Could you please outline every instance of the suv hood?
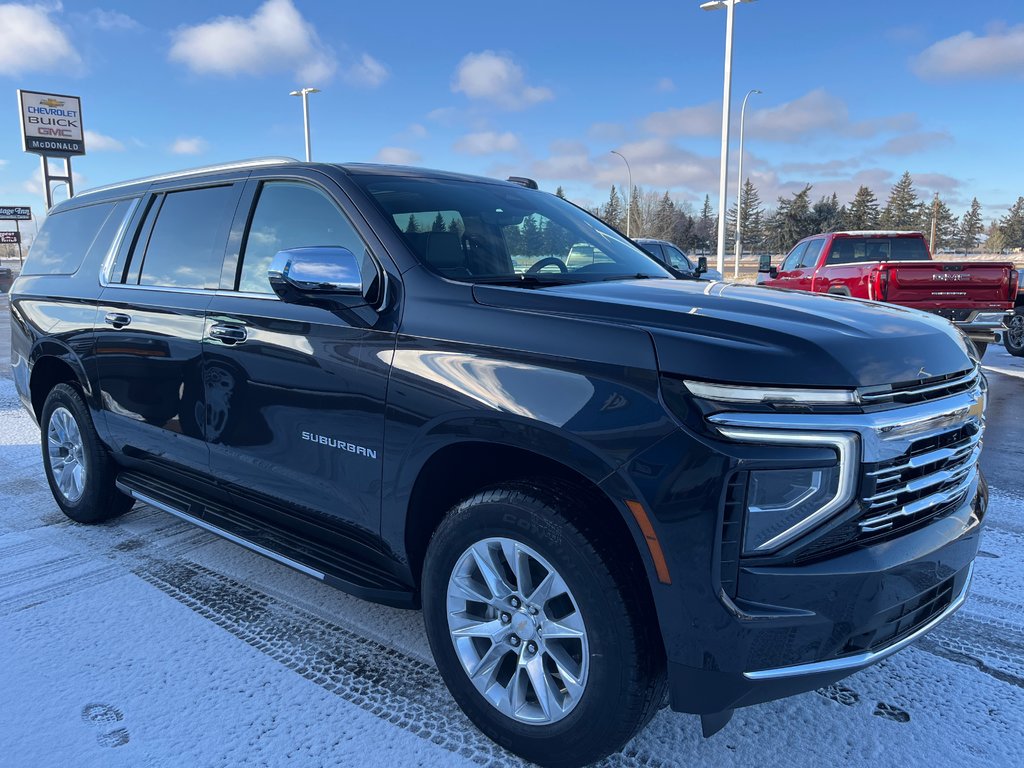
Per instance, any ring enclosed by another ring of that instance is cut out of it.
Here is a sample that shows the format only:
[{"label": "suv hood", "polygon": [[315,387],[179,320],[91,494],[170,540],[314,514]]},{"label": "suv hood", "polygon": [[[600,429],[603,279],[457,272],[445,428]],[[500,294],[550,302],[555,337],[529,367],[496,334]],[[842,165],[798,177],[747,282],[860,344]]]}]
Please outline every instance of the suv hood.
[{"label": "suv hood", "polygon": [[644,328],[653,335],[660,371],[709,381],[786,386],[853,387],[893,384],[963,371],[973,366],[963,337],[947,320],[926,313],[859,300],[722,282],[651,279],[591,283],[528,290],[479,285],[472,288],[477,302],[490,306],[572,316]]}]

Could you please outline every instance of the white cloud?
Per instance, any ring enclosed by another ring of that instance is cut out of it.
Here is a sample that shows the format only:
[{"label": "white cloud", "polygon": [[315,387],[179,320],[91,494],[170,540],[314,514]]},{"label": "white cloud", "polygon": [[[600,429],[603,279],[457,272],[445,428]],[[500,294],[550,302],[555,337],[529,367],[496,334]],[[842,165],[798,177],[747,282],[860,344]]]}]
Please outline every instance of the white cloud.
[{"label": "white cloud", "polygon": [[120,12],[94,8],[85,13],[74,14],[75,18],[80,20],[86,24],[102,31],[130,31],[141,29],[141,25],[132,17]]},{"label": "white cloud", "polygon": [[375,161],[380,163],[400,165],[415,165],[421,162],[422,158],[418,153],[411,149],[400,147],[383,147],[376,154]]},{"label": "white cloud", "polygon": [[377,87],[387,80],[390,74],[386,66],[365,52],[360,58],[357,63],[348,68],[345,74],[345,79],[352,84],[363,87],[373,88]]},{"label": "white cloud", "polygon": [[200,137],[179,137],[170,145],[170,150],[173,154],[190,155],[195,155],[203,153],[208,147],[208,143]]},{"label": "white cloud", "polygon": [[931,79],[992,76],[1009,74],[1021,77],[1024,73],[1024,23],[1011,27],[1000,25],[991,26],[986,35],[976,35],[969,31],[938,41],[926,49],[912,61],[912,68],[919,76]]},{"label": "white cloud", "polygon": [[55,9],[37,5],[5,4],[0,6],[0,33],[3,37],[0,46],[0,75],[17,76],[27,72],[65,70],[80,66],[81,60],[63,30],[49,17],[52,10],[59,10],[59,6]]},{"label": "white cloud", "polygon": [[87,129],[84,136],[86,145],[89,152],[98,151],[122,151],[126,148],[122,142],[112,137],[92,131]]},{"label": "white cloud", "polygon": [[900,156],[912,154],[952,144],[954,140],[951,134],[946,131],[927,131],[910,133],[895,137],[885,142],[876,152],[883,154]]},{"label": "white cloud", "polygon": [[525,81],[523,70],[508,56],[487,50],[482,52],[467,54],[458,65],[451,87],[453,92],[461,92],[469,98],[487,101],[509,110],[519,110],[554,98],[553,92],[548,88],[528,85]]},{"label": "white cloud", "polygon": [[407,137],[414,139],[419,139],[424,138],[428,135],[428,131],[426,127],[419,123],[411,123],[405,132]]},{"label": "white cloud", "polygon": [[662,136],[693,136],[714,135],[721,127],[721,103],[712,102],[704,105],[674,109],[653,113],[646,118],[643,122],[645,129],[652,133]]},{"label": "white cloud", "polygon": [[500,153],[514,152],[520,148],[520,142],[517,136],[510,132],[499,133],[494,131],[484,131],[463,135],[453,146],[456,152],[473,155],[484,155]]},{"label": "white cloud", "polygon": [[321,41],[313,26],[303,18],[290,0],[266,0],[251,17],[223,16],[198,25],[181,27],[173,33],[173,43],[170,53],[171,60],[183,63],[196,73],[225,75],[260,74],[289,69],[305,85],[321,84],[329,79],[338,67],[333,51]]},{"label": "white cloud", "polygon": [[676,90],[676,86],[673,80],[668,77],[661,77],[656,84],[656,90],[660,92],[671,92]]}]

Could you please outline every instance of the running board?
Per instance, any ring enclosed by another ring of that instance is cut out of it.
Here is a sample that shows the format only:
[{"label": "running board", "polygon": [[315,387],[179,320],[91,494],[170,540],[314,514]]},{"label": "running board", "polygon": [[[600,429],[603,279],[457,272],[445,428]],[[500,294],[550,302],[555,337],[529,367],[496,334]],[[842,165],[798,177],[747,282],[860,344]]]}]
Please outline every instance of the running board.
[{"label": "running board", "polygon": [[415,607],[415,595],[412,590],[357,557],[335,552],[277,526],[246,516],[238,511],[179,490],[154,478],[135,472],[123,472],[115,479],[118,489],[131,497],[277,562],[361,598],[397,607]]}]

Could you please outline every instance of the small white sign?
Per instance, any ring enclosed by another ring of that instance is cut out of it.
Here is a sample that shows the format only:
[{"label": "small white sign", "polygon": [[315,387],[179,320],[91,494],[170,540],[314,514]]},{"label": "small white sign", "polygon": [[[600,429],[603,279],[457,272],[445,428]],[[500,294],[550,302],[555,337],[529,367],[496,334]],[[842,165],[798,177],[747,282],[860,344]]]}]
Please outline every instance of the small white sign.
[{"label": "small white sign", "polygon": [[66,157],[85,154],[84,131],[79,97],[18,90],[24,151],[37,154]]}]

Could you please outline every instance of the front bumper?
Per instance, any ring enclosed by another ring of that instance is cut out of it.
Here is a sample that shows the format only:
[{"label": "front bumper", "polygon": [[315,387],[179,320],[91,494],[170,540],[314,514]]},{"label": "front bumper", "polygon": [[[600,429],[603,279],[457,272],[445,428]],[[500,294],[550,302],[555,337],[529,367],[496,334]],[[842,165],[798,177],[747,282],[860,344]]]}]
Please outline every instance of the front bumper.
[{"label": "front bumper", "polygon": [[706,654],[702,666],[694,666],[691,660],[669,660],[670,703],[674,710],[698,714],[710,714],[806,692],[834,682],[899,651],[936,627],[962,606],[968,594],[984,516],[985,494],[980,488],[952,515],[900,538],[807,566],[741,569],[742,592],[761,599],[733,604],[730,619],[719,624],[717,644],[729,654]]}]

